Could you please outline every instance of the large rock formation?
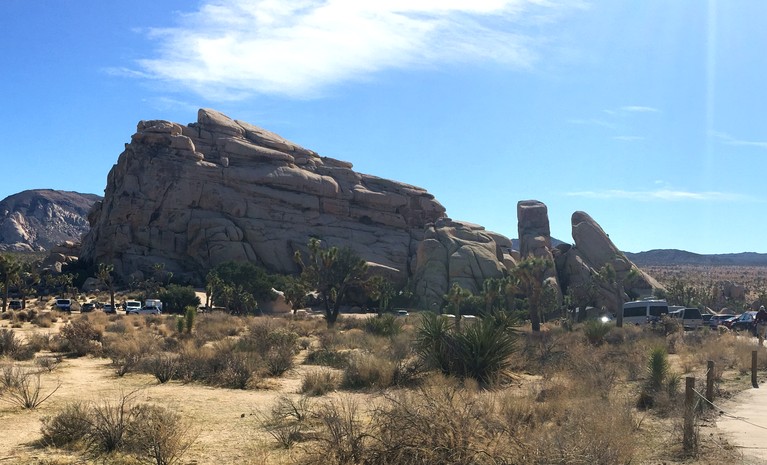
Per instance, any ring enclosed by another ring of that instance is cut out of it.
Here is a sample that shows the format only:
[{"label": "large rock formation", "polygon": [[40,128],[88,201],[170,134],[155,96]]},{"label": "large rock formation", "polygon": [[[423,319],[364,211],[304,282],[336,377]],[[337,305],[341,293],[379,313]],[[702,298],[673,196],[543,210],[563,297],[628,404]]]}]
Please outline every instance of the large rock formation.
[{"label": "large rock formation", "polygon": [[486,232],[482,226],[464,222],[454,221],[448,218],[441,218],[433,225],[429,225],[416,251],[415,270],[415,292],[423,306],[431,309],[438,308],[451,286],[455,283],[475,294],[481,290],[483,281],[488,278],[502,276],[506,269],[503,250],[496,240],[511,245],[508,239],[495,233]]},{"label": "large rock formation", "polygon": [[160,262],[177,277],[199,281],[210,267],[230,260],[255,262],[274,272],[288,273],[298,271],[293,259],[294,251],[304,249],[310,237],[318,237],[330,246],[351,246],[370,262],[398,271],[403,280],[408,276],[411,251],[416,249],[426,225],[444,216],[445,209],[423,188],[354,172],[350,163],[320,156],[274,134],[246,123],[232,120],[217,111],[199,110],[197,122],[185,126],[165,121],[142,121],[109,174],[104,201],[96,206],[89,217],[93,229],[83,238],[82,257],[89,260],[112,262],[119,274],[151,270],[153,264]]},{"label": "large rock formation", "polygon": [[43,189],[25,191],[9,196],[0,202],[0,251],[18,251],[22,252],[50,250],[53,246],[68,241],[79,241],[81,236],[90,229],[86,217],[91,208],[101,197],[91,194]]},{"label": "large rock formation", "polygon": [[[422,188],[355,172],[350,163],[321,156],[269,132],[214,111],[199,110],[197,122],[185,126],[167,121],[142,121],[109,174],[104,201],[96,204],[88,216],[91,228],[82,241],[81,257],[87,260],[112,263],[120,276],[150,273],[158,262],[176,278],[199,283],[212,266],[228,261],[254,261],[272,272],[291,273],[299,271],[293,260],[295,250],[305,250],[309,237],[317,237],[330,246],[348,246],[355,250],[376,269],[403,284],[409,279],[421,304],[430,308],[442,305],[442,298],[454,283],[477,294],[486,278],[502,276],[527,256],[542,257],[557,264],[545,273],[545,282],[560,297],[571,286],[586,282],[607,262],[624,278],[633,266],[588,215],[577,211],[573,216],[574,245],[552,246],[546,205],[536,201],[522,201],[517,205],[520,251],[514,251],[511,239],[474,224],[447,219],[444,208]],[[656,283],[642,275],[629,284],[634,290],[652,288]],[[609,300],[609,288],[602,299]]]},{"label": "large rock formation", "polygon": [[652,294],[652,290],[662,287],[657,281],[634,265],[615,245],[599,225],[585,212],[578,211],[573,214],[571,220],[573,237],[575,245],[559,245],[555,252],[557,268],[563,289],[572,289],[585,288],[592,284],[597,286],[597,305],[612,309],[617,308],[618,292],[612,285],[593,279],[607,264],[615,271],[616,281],[622,284],[623,295],[619,297],[624,301],[629,298],[628,293],[634,296],[646,297]]}]

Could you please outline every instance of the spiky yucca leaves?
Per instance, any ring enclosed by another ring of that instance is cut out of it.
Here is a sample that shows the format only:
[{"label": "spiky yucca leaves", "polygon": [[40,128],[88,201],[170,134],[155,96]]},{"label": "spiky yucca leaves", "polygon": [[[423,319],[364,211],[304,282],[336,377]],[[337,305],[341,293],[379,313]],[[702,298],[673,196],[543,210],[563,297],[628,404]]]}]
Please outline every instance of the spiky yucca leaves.
[{"label": "spiky yucca leaves", "polygon": [[484,385],[493,384],[505,376],[511,364],[511,357],[517,350],[516,338],[510,328],[501,324],[494,318],[483,318],[471,323],[459,327],[443,317],[429,313],[423,313],[416,333],[416,347],[420,356],[427,366],[439,370],[445,374],[465,378],[472,378]]}]

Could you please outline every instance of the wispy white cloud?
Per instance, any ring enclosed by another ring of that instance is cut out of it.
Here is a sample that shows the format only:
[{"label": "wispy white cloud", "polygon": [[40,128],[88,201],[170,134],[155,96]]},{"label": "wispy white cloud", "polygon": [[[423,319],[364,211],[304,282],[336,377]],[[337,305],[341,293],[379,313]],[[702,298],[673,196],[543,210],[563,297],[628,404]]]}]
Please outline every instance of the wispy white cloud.
[{"label": "wispy white cloud", "polygon": [[661,111],[656,108],[647,106],[624,106],[619,109],[625,112],[638,113],[656,113]]},{"label": "wispy white cloud", "polygon": [[716,138],[725,144],[729,145],[738,146],[742,146],[755,147],[765,149],[767,149],[767,141],[749,141],[735,138],[728,134],[727,133],[714,131],[711,135]]},{"label": "wispy white cloud", "polygon": [[714,191],[696,192],[668,189],[659,189],[648,191],[609,190],[593,191],[585,191],[571,192],[566,194],[567,196],[609,200],[659,201],[672,201],[676,202],[685,201],[748,201],[754,199],[742,194]]},{"label": "wispy white cloud", "polygon": [[178,26],[152,30],[149,36],[160,44],[156,56],[138,61],[141,71],[157,79],[174,82],[203,94],[215,93],[217,98],[236,98],[256,93],[309,97],[320,94],[329,86],[354,80],[366,79],[383,70],[433,66],[443,63],[491,61],[522,69],[533,67],[539,58],[538,47],[544,39],[525,32],[531,23],[543,24],[572,6],[556,0],[400,0],[376,1],[343,0],[205,0],[196,12],[181,15]]},{"label": "wispy white cloud", "polygon": [[567,121],[571,124],[583,125],[590,126],[595,126],[607,128],[613,130],[618,129],[618,125],[609,121],[602,119],[596,118],[592,118],[582,119],[575,118]]}]

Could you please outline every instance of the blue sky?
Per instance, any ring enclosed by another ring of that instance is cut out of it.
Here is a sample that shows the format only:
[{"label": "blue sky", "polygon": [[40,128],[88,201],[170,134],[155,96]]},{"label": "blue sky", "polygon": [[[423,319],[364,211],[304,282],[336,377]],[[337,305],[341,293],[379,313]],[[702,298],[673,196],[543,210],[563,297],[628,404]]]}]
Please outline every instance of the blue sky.
[{"label": "blue sky", "polygon": [[107,174],[141,119],[164,119],[186,124],[195,121],[198,107],[212,108],[275,132],[322,155],[351,161],[356,170],[421,186],[433,193],[452,218],[473,222],[515,238],[517,201],[534,198],[548,205],[552,236],[571,242],[570,215],[578,209],[591,214],[622,250],[635,252],[671,247],[699,253],[767,252],[765,202],[767,163],[767,133],[765,129],[767,2],[759,0],[610,0],[588,1],[526,0],[295,0],[130,0],[0,0],[0,38],[4,56],[0,67],[2,180],[0,198],[28,189],[51,188],[103,195]]}]

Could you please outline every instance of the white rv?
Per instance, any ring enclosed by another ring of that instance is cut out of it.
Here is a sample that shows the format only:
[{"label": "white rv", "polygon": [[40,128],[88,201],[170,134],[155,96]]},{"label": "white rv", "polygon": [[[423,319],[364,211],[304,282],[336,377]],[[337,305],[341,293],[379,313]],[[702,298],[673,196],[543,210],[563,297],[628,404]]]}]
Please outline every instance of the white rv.
[{"label": "white rv", "polygon": [[645,300],[633,301],[624,303],[622,308],[624,324],[644,324],[651,322],[659,321],[662,316],[669,314],[669,308],[668,303],[664,300],[652,300],[649,299]]}]

